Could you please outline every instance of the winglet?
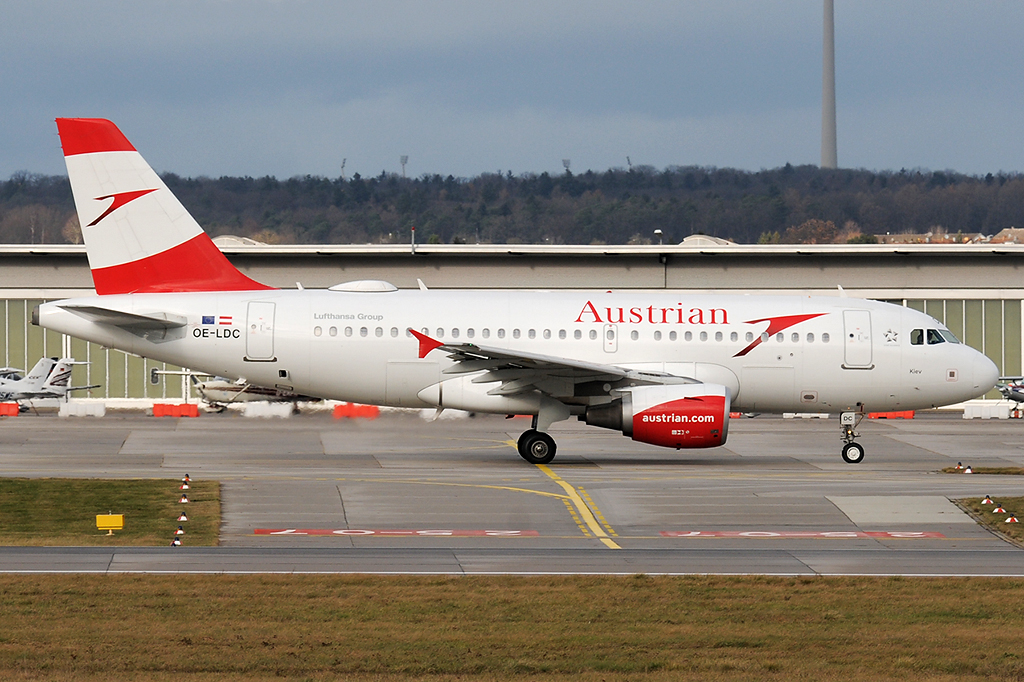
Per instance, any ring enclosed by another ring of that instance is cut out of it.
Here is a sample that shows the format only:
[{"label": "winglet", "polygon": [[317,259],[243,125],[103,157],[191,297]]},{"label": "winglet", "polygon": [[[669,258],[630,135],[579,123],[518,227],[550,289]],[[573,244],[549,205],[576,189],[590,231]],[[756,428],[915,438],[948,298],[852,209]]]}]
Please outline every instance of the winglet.
[{"label": "winglet", "polygon": [[443,343],[432,338],[413,329],[409,328],[409,332],[419,341],[419,358],[425,358],[431,351],[444,345]]}]

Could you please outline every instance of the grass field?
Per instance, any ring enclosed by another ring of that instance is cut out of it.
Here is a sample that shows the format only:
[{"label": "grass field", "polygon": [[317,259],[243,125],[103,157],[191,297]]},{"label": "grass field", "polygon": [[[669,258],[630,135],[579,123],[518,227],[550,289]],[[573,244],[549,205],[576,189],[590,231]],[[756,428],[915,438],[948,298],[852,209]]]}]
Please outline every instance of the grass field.
[{"label": "grass field", "polygon": [[[65,546],[95,545],[104,546],[156,546],[169,544],[178,526],[182,525],[187,533],[182,539],[183,545],[217,545],[220,521],[220,486],[216,481],[193,481],[188,492],[189,504],[180,504],[180,480],[0,479],[0,545]],[[97,530],[95,515],[109,512],[125,515],[125,528],[110,536]],[[190,521],[179,524],[178,516],[184,509]]]},{"label": "grass field", "polygon": [[[979,474],[1012,475],[1024,475],[1024,468],[1016,467],[972,467],[972,474]],[[956,474],[964,474],[963,470],[952,467],[946,467],[941,470],[943,473]]]},{"label": "grass field", "polygon": [[738,680],[1024,680],[1024,581],[993,579],[679,577],[461,577],[262,576],[0,575],[0,678],[7,680],[273,680],[538,680],[647,681],[723,679]]}]

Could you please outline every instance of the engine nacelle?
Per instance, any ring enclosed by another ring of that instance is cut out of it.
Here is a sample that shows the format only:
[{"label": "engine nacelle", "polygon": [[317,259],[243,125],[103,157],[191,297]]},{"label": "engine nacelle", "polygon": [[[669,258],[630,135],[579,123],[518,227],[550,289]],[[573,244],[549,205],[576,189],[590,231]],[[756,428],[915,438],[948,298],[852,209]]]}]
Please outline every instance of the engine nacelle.
[{"label": "engine nacelle", "polygon": [[678,449],[714,447],[724,444],[727,438],[731,398],[729,389],[724,386],[712,384],[678,384],[636,387],[623,390],[622,398],[606,405],[588,407],[583,420],[588,424],[617,430],[637,441]]}]

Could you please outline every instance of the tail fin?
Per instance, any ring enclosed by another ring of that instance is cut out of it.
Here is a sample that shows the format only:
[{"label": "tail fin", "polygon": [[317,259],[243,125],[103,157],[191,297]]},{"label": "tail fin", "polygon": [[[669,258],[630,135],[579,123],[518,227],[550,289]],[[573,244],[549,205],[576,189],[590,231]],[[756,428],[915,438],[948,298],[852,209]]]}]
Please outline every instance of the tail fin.
[{"label": "tail fin", "polygon": [[179,292],[265,290],[271,288],[246,277],[232,265],[116,126],[106,119],[62,119],[56,120],[97,293],[101,295],[140,292]]},{"label": "tail fin", "polygon": [[51,374],[56,362],[56,358],[50,358],[43,356],[36,364],[25,376],[19,389],[25,392],[31,392],[38,391]]},{"label": "tail fin", "polygon": [[73,359],[65,358],[61,358],[53,367],[42,386],[42,392],[52,392],[56,394],[62,395],[67,392],[70,385]]}]

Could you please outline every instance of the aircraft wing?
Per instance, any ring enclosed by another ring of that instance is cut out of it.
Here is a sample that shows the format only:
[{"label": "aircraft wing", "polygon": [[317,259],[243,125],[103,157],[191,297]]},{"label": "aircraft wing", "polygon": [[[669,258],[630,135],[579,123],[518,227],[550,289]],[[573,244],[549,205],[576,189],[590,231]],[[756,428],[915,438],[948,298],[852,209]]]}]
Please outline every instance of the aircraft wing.
[{"label": "aircraft wing", "polygon": [[186,326],[187,322],[186,317],[165,313],[151,313],[146,315],[121,311],[97,306],[75,305],[61,305],[60,307],[71,312],[94,322],[106,324],[122,328],[132,332],[154,330],[166,330]]},{"label": "aircraft wing", "polygon": [[419,354],[421,358],[434,350],[445,352],[456,364],[443,370],[444,374],[452,375],[482,372],[472,383],[501,383],[487,393],[491,395],[511,395],[537,390],[553,396],[573,395],[575,385],[591,382],[601,382],[617,387],[629,385],[678,384],[701,383],[695,379],[658,372],[631,369],[617,366],[466,343],[456,344],[443,343],[417,331],[409,330],[420,342]]}]

